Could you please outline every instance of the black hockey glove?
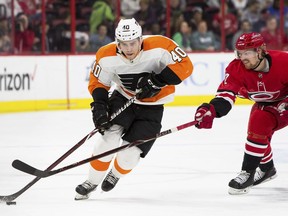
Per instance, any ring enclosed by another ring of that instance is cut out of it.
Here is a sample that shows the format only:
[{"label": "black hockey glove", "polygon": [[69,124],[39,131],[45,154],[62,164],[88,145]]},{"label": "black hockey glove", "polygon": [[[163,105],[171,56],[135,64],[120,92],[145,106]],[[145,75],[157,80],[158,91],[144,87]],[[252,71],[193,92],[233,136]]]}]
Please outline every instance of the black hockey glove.
[{"label": "black hockey glove", "polygon": [[136,98],[139,99],[149,98],[155,96],[162,90],[160,89],[166,85],[162,83],[156,79],[155,74],[152,73],[140,78],[137,84],[136,94]]},{"label": "black hockey glove", "polygon": [[103,135],[105,130],[109,129],[112,125],[112,124],[109,120],[109,112],[108,105],[104,103],[98,102],[92,102],[90,105],[93,116],[93,120],[95,127],[99,129],[99,132]]}]

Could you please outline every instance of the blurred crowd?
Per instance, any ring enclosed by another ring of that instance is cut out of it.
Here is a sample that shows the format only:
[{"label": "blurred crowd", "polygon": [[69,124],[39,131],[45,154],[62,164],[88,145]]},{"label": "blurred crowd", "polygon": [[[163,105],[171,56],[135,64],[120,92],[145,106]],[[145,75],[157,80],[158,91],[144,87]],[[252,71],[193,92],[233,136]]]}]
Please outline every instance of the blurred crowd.
[{"label": "blurred crowd", "polygon": [[[280,0],[226,0],[223,7],[220,0],[170,0],[168,6],[170,13],[170,26],[167,22],[167,0],[76,0],[75,41],[76,52],[95,52],[102,46],[114,41],[114,30],[119,18],[127,18],[134,17],[141,25],[143,29],[143,34],[161,34],[172,38],[186,51],[232,51],[237,37],[244,32],[256,31],[262,34],[267,44],[268,49],[288,50],[288,1],[284,0],[284,15],[282,32],[280,26]],[[44,43],[46,53],[65,52],[71,52],[71,18],[69,0],[45,0],[46,19],[45,29],[42,25],[42,9],[41,0],[14,0],[14,12],[11,12],[11,0],[0,0],[0,53],[18,53],[41,52]],[[45,31],[45,41],[42,41],[42,31]],[[222,29],[221,22],[225,23]],[[121,2],[118,8],[117,2]],[[224,31],[225,36],[221,36]]]}]

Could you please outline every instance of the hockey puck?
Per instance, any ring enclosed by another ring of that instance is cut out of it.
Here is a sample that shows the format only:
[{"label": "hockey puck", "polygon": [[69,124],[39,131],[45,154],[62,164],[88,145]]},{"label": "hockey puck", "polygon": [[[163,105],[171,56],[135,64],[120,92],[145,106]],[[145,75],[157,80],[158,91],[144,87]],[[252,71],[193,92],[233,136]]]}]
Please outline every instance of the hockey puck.
[{"label": "hockey puck", "polygon": [[11,202],[6,202],[7,205],[16,205],[16,201],[9,201]]}]

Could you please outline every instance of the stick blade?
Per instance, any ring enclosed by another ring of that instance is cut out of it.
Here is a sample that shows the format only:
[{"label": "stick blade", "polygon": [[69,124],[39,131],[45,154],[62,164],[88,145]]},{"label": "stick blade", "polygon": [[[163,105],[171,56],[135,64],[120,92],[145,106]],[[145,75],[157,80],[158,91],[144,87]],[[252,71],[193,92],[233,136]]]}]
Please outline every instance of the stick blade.
[{"label": "stick blade", "polygon": [[41,177],[46,177],[46,172],[39,170],[35,168],[20,160],[17,159],[12,162],[12,165],[14,168],[26,173],[36,176]]}]

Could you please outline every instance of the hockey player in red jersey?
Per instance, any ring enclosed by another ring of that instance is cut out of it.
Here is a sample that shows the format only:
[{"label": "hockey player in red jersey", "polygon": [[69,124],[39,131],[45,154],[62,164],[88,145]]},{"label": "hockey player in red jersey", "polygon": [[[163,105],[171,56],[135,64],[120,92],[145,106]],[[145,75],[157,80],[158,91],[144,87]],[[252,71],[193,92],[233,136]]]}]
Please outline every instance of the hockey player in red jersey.
[{"label": "hockey player in red jersey", "polygon": [[271,141],[274,132],[288,126],[288,53],[280,51],[267,51],[265,43],[261,34],[252,32],[243,34],[237,39],[235,52],[237,57],[227,67],[225,73],[225,78],[220,85],[214,98],[209,103],[205,103],[199,106],[195,114],[195,120],[200,121],[195,127],[202,128],[211,128],[213,123],[214,118],[219,118],[226,115],[231,109],[235,101],[237,96],[251,100],[255,102],[252,107],[249,119],[242,169],[238,176],[229,182],[229,194],[243,194],[249,192],[251,187],[276,177],[276,170],[274,166],[272,154]]},{"label": "hockey player in red jersey", "polygon": [[[173,101],[175,86],[191,75],[193,68],[193,64],[185,52],[174,42],[170,39],[166,37],[158,35],[148,36],[142,36],[142,29],[135,19],[121,19],[115,31],[115,42],[109,44],[99,49],[96,54],[96,59],[91,71],[89,84],[88,88],[93,98],[91,105],[95,127],[99,129],[102,134],[98,134],[97,141],[94,149],[93,154],[96,155],[117,147],[122,141],[122,145],[137,140],[155,136],[161,129],[161,123],[163,112],[163,104]],[[146,157],[154,142],[154,140],[137,146],[131,147],[114,155],[110,155],[91,162],[88,178],[84,183],[77,186],[75,200],[81,200],[89,198],[90,193],[100,184],[103,191],[109,191],[113,189],[121,177],[129,173],[137,164],[140,159]],[[121,107],[131,98],[136,95],[137,100],[127,108],[111,122],[109,121],[110,115]],[[110,97],[107,92],[114,89]],[[109,167],[111,168],[107,175]],[[113,159],[113,164],[110,165]]]}]

